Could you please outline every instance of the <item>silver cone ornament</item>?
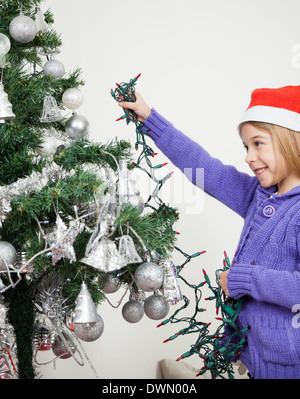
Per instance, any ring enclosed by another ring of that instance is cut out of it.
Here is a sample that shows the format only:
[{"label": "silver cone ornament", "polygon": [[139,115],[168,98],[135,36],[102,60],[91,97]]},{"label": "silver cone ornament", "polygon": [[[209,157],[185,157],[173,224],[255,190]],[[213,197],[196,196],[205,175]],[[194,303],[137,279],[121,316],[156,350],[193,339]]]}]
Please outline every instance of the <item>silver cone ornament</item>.
[{"label": "silver cone ornament", "polygon": [[8,96],[4,89],[2,82],[0,82],[0,123],[5,123],[5,121],[14,119],[15,117],[15,115],[12,110],[12,106],[8,99]]},{"label": "silver cone ornament", "polygon": [[87,286],[84,281],[81,286],[81,290],[78,296],[77,301],[74,312],[73,321],[74,324],[79,323],[95,323],[99,321],[99,316],[98,316],[96,307],[93,301],[90,293],[88,290]]}]

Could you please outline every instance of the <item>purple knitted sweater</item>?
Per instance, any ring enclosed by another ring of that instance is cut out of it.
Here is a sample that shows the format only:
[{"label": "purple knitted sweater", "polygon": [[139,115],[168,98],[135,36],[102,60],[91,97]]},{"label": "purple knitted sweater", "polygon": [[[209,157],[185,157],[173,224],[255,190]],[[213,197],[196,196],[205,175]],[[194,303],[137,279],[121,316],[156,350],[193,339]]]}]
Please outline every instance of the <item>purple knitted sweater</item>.
[{"label": "purple knitted sweater", "polygon": [[183,172],[185,168],[192,168],[191,181],[196,184],[196,168],[204,168],[204,189],[206,193],[220,201],[244,218],[244,225],[236,252],[228,276],[229,295],[236,299],[243,297],[243,304],[238,319],[241,328],[252,327],[248,333],[248,345],[241,351],[241,359],[248,368],[250,374],[256,378],[275,379],[300,378],[300,318],[297,313],[300,309],[300,185],[289,192],[279,196],[275,194],[277,187],[263,188],[256,177],[238,171],[232,166],[228,166],[211,156],[198,144],[186,136],[153,109],[150,115],[145,121],[145,128],[151,130],[148,134],[154,141],[157,147]]}]

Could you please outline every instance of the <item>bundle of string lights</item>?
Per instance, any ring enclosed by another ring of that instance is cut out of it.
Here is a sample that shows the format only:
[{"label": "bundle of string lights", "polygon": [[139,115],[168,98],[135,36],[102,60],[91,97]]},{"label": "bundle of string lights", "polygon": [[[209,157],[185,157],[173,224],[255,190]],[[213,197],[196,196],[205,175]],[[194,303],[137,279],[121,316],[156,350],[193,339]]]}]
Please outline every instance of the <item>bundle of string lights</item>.
[{"label": "bundle of string lights", "polygon": [[[157,327],[161,327],[169,323],[184,323],[185,327],[166,339],[164,343],[172,341],[180,336],[191,334],[196,334],[197,338],[188,351],[182,354],[177,360],[178,361],[196,354],[202,359],[204,364],[196,376],[200,376],[210,370],[211,378],[234,379],[233,361],[237,360],[242,349],[247,343],[247,334],[248,328],[240,329],[237,324],[237,318],[242,305],[242,299],[237,300],[225,295],[219,284],[219,272],[230,269],[230,261],[225,251],[224,254],[223,267],[215,272],[216,286],[212,284],[208,275],[203,268],[204,281],[197,284],[193,284],[187,281],[181,274],[187,263],[206,251],[197,252],[192,255],[188,255],[175,245],[174,249],[178,251],[185,257],[185,261],[180,265],[176,266],[177,278],[181,279],[187,287],[194,291],[195,308],[191,316],[180,317],[183,311],[192,303],[183,294],[183,305],[175,311],[173,315],[160,323]],[[159,204],[164,204],[158,193],[165,181],[170,177],[170,172],[162,179],[155,177],[155,170],[160,168],[166,164],[152,165],[151,158],[156,154],[146,142],[147,130],[143,129],[144,123],[140,121],[134,111],[123,108],[124,114],[116,121],[126,120],[127,125],[131,122],[135,124],[136,132],[136,139],[135,148],[138,149],[141,145],[141,151],[134,165],[146,172],[151,179],[156,182],[156,188],[149,197],[146,206],[152,206],[148,203],[153,199]],[[141,74],[126,83],[118,83],[116,88],[111,90],[112,97],[118,102],[136,102],[135,85]],[[216,319],[220,322],[214,331],[210,331],[211,324],[198,320],[200,314],[206,310],[200,306],[200,300],[215,301]],[[212,295],[202,299],[202,289],[206,285]],[[141,165],[143,160],[147,164],[148,170]]]}]

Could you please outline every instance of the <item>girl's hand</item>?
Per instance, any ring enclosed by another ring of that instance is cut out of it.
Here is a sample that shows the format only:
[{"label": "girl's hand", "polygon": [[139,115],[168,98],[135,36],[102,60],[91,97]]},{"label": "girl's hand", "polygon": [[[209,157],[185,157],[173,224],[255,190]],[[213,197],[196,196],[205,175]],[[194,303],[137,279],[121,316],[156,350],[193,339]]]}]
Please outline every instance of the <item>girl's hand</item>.
[{"label": "girl's hand", "polygon": [[219,275],[219,283],[222,290],[224,291],[225,295],[229,296],[229,291],[227,287],[228,280],[227,276],[229,272],[229,270],[225,270],[227,271],[220,272]]},{"label": "girl's hand", "polygon": [[151,109],[139,93],[135,93],[136,98],[136,102],[121,102],[117,104],[122,108],[126,108],[133,111],[137,114],[139,120],[143,122],[146,118],[147,119],[151,112]]}]

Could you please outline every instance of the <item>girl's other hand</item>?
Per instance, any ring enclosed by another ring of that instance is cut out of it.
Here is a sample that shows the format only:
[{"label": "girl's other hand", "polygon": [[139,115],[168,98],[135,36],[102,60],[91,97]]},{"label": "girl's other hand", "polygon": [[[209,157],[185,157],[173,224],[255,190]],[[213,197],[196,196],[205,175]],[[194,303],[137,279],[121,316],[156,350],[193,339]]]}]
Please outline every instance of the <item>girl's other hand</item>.
[{"label": "girl's other hand", "polygon": [[219,283],[221,288],[225,294],[225,295],[229,296],[229,291],[227,287],[228,280],[227,275],[228,277],[229,270],[225,270],[227,271],[220,272],[219,275]]},{"label": "girl's other hand", "polygon": [[144,122],[144,120],[148,118],[148,117],[151,113],[151,109],[140,94],[139,93],[135,93],[136,98],[136,102],[119,102],[118,105],[123,108],[126,108],[133,111],[137,114],[139,120],[143,122]]}]

